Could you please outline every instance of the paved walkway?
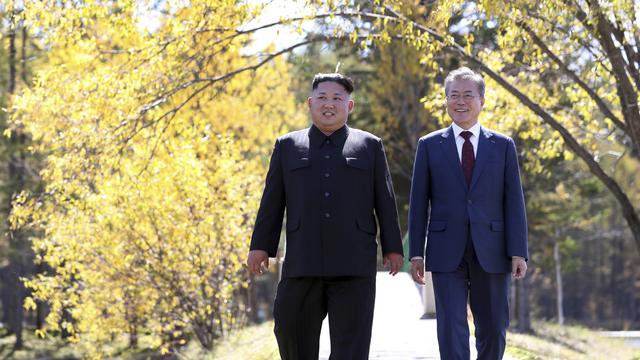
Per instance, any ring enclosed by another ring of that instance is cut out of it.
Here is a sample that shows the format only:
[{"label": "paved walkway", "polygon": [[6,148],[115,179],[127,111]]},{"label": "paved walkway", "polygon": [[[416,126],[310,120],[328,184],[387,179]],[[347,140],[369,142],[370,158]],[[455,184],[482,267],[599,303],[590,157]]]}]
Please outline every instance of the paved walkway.
[{"label": "paved walkway", "polygon": [[[369,359],[392,360],[427,359],[440,359],[437,341],[436,323],[434,319],[421,320],[423,309],[421,297],[421,289],[415,284],[407,273],[400,273],[394,277],[380,271],[377,276],[377,290],[370,355]],[[327,319],[324,320],[320,342],[320,360],[328,359],[330,352],[329,330]],[[473,336],[470,340],[471,358],[475,360],[476,354]]]}]

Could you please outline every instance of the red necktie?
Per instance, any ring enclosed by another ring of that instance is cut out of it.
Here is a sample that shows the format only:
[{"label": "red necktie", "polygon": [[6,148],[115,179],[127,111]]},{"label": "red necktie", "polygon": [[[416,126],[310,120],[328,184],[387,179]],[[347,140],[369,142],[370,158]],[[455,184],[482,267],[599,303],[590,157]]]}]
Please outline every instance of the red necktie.
[{"label": "red necktie", "polygon": [[462,153],[461,156],[463,172],[468,186],[470,186],[474,164],[475,159],[473,146],[470,140],[472,133],[469,131],[464,131],[459,134],[465,139],[462,149]]}]

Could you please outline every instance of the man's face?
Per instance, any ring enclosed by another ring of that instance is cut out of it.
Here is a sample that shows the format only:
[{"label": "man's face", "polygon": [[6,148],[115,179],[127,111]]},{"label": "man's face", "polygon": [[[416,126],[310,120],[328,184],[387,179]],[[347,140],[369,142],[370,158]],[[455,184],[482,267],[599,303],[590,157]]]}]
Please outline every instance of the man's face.
[{"label": "man's face", "polygon": [[484,104],[484,98],[480,97],[478,85],[470,80],[457,80],[450,83],[447,96],[447,112],[454,122],[463,129],[468,129],[477,123],[480,112]]},{"label": "man's face", "polygon": [[348,116],[353,108],[354,103],[349,95],[342,85],[335,82],[326,81],[320,83],[308,99],[308,104],[310,111],[313,124],[325,134],[329,134],[343,126],[347,122]]}]

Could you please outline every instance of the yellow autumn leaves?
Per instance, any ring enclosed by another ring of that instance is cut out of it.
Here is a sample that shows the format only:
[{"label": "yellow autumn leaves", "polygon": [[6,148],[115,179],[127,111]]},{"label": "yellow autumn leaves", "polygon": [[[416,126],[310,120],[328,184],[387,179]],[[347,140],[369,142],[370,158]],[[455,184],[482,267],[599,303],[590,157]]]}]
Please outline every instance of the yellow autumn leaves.
[{"label": "yellow autumn leaves", "polygon": [[[242,296],[247,280],[242,264],[261,190],[265,165],[274,138],[292,124],[299,127],[304,120],[289,91],[288,66],[279,58],[256,70],[245,70],[253,63],[239,51],[248,38],[234,33],[236,28],[255,14],[251,8],[224,1],[166,2],[159,27],[152,33],[138,27],[140,1],[98,1],[64,10],[52,2],[26,3],[25,22],[51,35],[42,39],[51,50],[33,86],[14,101],[12,109],[14,125],[23,127],[33,138],[35,151],[47,156],[41,174],[46,185],[41,193],[23,193],[18,197],[12,223],[34,229],[33,243],[40,259],[50,265],[52,270],[26,282],[35,291],[25,306],[34,306],[34,299],[50,301],[49,329],[67,331],[90,355],[99,356],[109,352],[108,344],[117,336],[146,333],[144,347],[169,347],[183,343],[187,334],[209,349],[215,340],[244,320],[246,297]],[[220,80],[221,76],[237,71],[235,76]]]}]

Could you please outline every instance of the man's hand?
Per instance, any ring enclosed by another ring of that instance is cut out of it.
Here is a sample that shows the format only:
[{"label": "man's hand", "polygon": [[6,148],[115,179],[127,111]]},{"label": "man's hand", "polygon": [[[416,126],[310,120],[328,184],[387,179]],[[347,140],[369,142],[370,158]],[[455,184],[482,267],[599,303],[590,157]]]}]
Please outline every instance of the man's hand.
[{"label": "man's hand", "polygon": [[248,255],[247,264],[249,269],[252,274],[258,275],[264,273],[268,269],[269,263],[268,252],[261,250],[251,250]]},{"label": "man's hand", "polygon": [[397,253],[388,253],[384,255],[383,259],[383,263],[384,267],[389,266],[389,274],[393,275],[394,276],[399,272],[403,264],[403,257],[401,254]]},{"label": "man's hand", "polygon": [[411,260],[411,273],[413,280],[419,284],[423,285],[425,284],[424,273],[424,260],[422,259],[415,259]]},{"label": "man's hand", "polygon": [[517,280],[525,277],[527,269],[527,265],[525,259],[522,257],[517,256],[513,256],[512,259],[512,277]]}]

